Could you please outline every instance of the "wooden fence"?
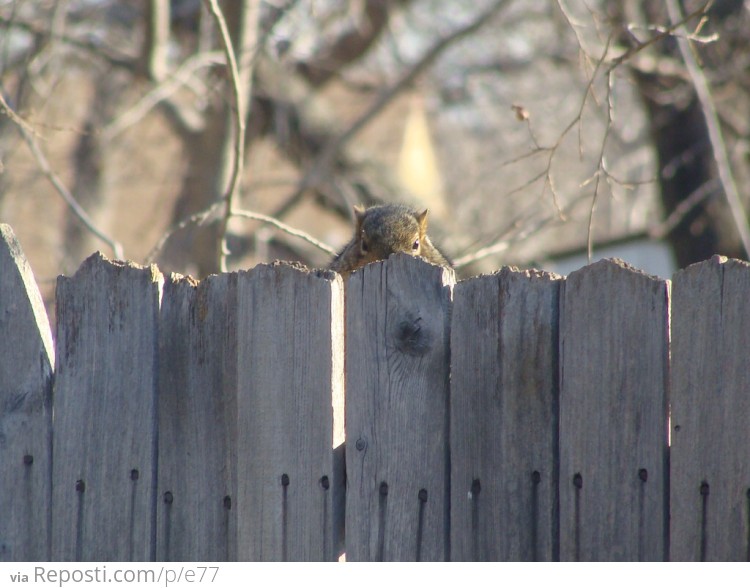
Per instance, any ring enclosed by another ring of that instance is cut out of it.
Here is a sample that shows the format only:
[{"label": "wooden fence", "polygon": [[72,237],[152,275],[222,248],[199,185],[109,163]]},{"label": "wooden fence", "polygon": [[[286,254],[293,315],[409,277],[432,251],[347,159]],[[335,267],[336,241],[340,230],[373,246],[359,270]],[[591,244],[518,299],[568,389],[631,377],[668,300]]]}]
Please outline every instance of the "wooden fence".
[{"label": "wooden fence", "polygon": [[750,552],[750,265],[718,257],[675,274],[672,282],[651,277],[615,261],[598,262],[562,278],[542,272],[508,270],[456,283],[450,272],[404,255],[365,268],[344,284],[336,274],[277,264],[207,278],[201,282],[93,255],[74,275],[57,280],[55,345],[36,284],[9,226],[1,226],[0,269],[0,560],[336,560],[342,548],[350,560],[747,560]]}]

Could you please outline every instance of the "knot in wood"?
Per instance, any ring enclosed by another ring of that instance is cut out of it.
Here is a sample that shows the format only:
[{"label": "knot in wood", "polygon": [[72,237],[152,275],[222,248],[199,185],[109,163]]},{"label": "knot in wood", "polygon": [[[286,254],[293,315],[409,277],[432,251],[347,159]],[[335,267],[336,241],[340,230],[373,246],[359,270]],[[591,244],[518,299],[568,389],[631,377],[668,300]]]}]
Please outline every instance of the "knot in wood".
[{"label": "knot in wood", "polygon": [[408,318],[398,323],[395,334],[396,348],[403,353],[414,356],[421,356],[426,354],[430,349],[432,342],[432,337],[428,329],[424,328],[421,316],[414,318]]}]

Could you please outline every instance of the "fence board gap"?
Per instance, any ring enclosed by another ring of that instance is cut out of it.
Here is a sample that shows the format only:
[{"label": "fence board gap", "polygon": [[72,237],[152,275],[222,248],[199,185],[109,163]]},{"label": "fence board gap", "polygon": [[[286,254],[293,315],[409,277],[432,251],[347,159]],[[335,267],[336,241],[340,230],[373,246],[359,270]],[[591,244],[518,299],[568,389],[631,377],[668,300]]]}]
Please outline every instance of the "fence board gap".
[{"label": "fence board gap", "polygon": [[389,260],[369,265],[350,276],[346,290],[346,406],[347,466],[346,551],[348,561],[404,560],[443,560],[449,557],[448,418],[449,342],[452,272],[407,255],[393,255]]},{"label": "fence board gap", "polygon": [[50,559],[49,545],[51,486],[51,407],[54,360],[52,336],[42,298],[30,267],[10,226],[0,223],[0,464],[3,470],[0,479],[0,561],[37,561]]},{"label": "fence board gap", "polygon": [[452,560],[520,561],[552,560],[557,557],[557,515],[558,317],[560,278],[550,274],[506,268],[497,273],[460,282],[455,286],[451,334],[451,533]]},{"label": "fence board gap", "polygon": [[[663,560],[666,556],[667,516],[667,416],[668,346],[668,283],[637,271],[616,260],[603,260],[570,274],[562,286],[560,328],[560,557],[564,560],[620,561],[625,560]],[[646,483],[638,473],[644,468],[648,473]]]},{"label": "fence board gap", "polygon": [[155,266],[144,267],[122,262],[112,262],[97,253],[87,259],[73,277],[58,277],[56,297],[58,322],[56,344],[57,371],[54,388],[54,413],[52,555],[54,560],[118,561],[147,561],[155,559],[155,517],[158,319],[162,277]]}]

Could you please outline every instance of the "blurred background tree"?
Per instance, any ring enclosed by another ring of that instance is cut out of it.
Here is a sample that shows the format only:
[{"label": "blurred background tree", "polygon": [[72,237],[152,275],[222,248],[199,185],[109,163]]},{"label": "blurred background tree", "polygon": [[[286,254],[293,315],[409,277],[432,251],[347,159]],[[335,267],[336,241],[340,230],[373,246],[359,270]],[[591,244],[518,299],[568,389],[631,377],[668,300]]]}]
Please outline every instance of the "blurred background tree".
[{"label": "blurred background tree", "polygon": [[[743,0],[698,1],[462,0],[265,0],[225,1],[6,0],[0,3],[0,221],[13,225],[48,299],[57,273],[71,273],[96,248],[140,262],[155,260],[162,269],[201,276],[280,258],[325,266],[330,253],[273,225],[252,219],[262,212],[337,249],[349,238],[351,205],[399,201],[430,208],[431,226],[464,277],[510,264],[565,270],[600,255],[619,255],[650,272],[664,275],[716,253],[747,259],[747,221],[750,120],[750,10]],[[233,72],[227,68],[227,38],[237,62]],[[239,170],[238,187],[232,191],[232,177]]]}]

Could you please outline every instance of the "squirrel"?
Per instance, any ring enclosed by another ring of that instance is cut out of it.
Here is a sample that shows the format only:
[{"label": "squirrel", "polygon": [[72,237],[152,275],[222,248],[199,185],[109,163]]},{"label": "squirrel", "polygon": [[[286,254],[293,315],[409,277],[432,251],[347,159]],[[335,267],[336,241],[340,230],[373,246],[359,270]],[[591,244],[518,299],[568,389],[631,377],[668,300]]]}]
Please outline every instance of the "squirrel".
[{"label": "squirrel", "polygon": [[328,267],[346,277],[352,272],[370,263],[387,259],[392,253],[401,252],[420,257],[434,264],[451,268],[453,263],[432,243],[427,234],[427,223],[428,209],[421,211],[402,204],[388,204],[370,207],[366,209],[358,206],[354,207],[356,226],[353,237],[335,257]]}]

